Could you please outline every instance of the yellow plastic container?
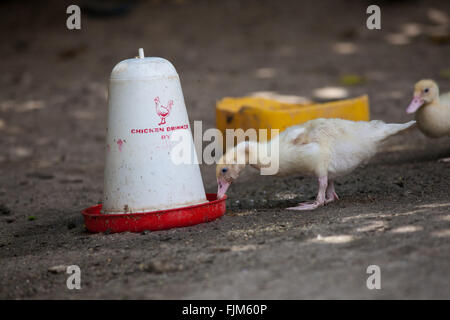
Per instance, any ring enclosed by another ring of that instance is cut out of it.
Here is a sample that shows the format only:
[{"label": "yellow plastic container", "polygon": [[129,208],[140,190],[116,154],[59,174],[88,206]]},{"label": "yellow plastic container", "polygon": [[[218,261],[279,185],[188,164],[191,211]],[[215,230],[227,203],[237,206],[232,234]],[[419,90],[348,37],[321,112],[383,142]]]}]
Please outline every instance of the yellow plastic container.
[{"label": "yellow plastic container", "polygon": [[269,129],[268,134],[268,139],[270,139],[270,129],[279,129],[280,132],[293,125],[300,124],[316,118],[339,118],[357,121],[361,120],[368,121],[370,117],[369,103],[368,96],[366,95],[360,97],[324,103],[298,104],[283,103],[279,101],[263,98],[248,97],[236,98],[224,98],[216,103],[216,123],[217,127],[224,135],[226,129],[236,129],[240,128],[246,130],[250,128],[259,129]]}]

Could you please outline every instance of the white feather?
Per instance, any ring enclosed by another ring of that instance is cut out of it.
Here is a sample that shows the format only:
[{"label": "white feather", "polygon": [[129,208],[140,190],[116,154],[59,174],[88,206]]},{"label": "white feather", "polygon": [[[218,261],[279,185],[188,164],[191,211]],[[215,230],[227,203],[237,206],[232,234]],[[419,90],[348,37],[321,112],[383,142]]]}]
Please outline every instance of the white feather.
[{"label": "white feather", "polygon": [[282,175],[295,173],[305,175],[313,175],[319,177],[326,175],[332,179],[350,172],[360,165],[368,160],[376,153],[378,145],[386,138],[413,125],[415,120],[404,124],[387,124],[381,121],[374,121],[368,122],[337,119],[316,119],[297,126],[289,127],[269,143],[279,142],[279,174]]}]

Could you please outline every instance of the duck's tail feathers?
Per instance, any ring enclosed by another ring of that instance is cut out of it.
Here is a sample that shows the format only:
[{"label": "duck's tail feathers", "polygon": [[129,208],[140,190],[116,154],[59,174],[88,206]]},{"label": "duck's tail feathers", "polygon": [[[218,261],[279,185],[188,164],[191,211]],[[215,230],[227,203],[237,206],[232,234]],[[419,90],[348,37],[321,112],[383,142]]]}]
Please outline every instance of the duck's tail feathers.
[{"label": "duck's tail feathers", "polygon": [[413,120],[406,123],[399,124],[395,123],[385,124],[383,127],[382,139],[386,138],[399,132],[409,128],[410,127],[412,126],[417,122]]},{"label": "duck's tail feathers", "polygon": [[392,132],[392,134],[395,134],[408,128],[414,125],[416,122],[417,121],[413,120],[406,123],[400,124],[388,124],[388,126]]}]

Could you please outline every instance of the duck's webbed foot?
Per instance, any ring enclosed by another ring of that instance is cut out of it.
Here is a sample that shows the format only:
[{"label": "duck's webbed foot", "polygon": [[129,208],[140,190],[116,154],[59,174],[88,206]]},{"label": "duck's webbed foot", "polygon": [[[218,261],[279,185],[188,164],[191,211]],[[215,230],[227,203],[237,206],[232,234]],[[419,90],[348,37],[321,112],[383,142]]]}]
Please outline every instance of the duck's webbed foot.
[{"label": "duck's webbed foot", "polygon": [[324,205],[324,202],[321,203],[317,201],[311,201],[309,202],[303,202],[298,204],[298,205],[299,206],[286,208],[288,210],[313,210],[319,207]]},{"label": "duck's webbed foot", "polygon": [[[319,178],[319,190],[315,201],[311,202],[304,202],[299,204],[295,207],[290,207],[286,209],[290,210],[313,210],[325,204],[325,195],[327,188],[328,183],[327,180],[328,180],[326,176],[324,177]],[[333,191],[334,193],[334,189],[333,187]]]},{"label": "duck's webbed foot", "polygon": [[328,185],[326,190],[326,194],[325,203],[326,204],[330,203],[336,200],[339,200],[339,198],[335,191],[334,185],[334,181],[332,180],[328,180]]}]

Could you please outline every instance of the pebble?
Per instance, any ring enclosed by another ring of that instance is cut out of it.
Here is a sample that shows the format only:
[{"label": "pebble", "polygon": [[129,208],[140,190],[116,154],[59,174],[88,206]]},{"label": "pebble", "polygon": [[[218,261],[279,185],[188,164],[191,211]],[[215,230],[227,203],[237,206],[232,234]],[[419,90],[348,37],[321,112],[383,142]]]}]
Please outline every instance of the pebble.
[{"label": "pebble", "polygon": [[159,274],[173,272],[182,270],[182,266],[179,266],[172,263],[168,261],[157,260],[153,260],[146,264],[143,263],[139,265],[140,270],[147,271],[147,272]]},{"label": "pebble", "polygon": [[66,272],[67,268],[67,266],[65,265],[58,265],[56,266],[55,266],[48,268],[48,272],[55,274]]}]

